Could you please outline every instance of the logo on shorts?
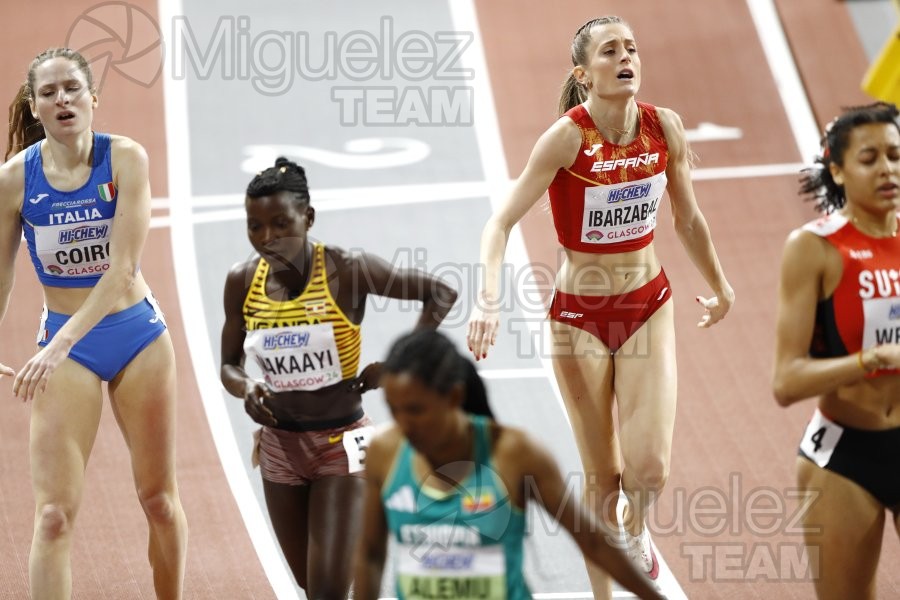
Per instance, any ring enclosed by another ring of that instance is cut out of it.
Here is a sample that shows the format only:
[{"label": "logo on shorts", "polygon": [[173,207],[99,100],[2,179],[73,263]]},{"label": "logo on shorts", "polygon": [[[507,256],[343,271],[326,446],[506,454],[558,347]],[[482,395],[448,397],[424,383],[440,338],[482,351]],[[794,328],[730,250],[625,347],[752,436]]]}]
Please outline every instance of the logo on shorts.
[{"label": "logo on shorts", "polygon": [[573,318],[571,319],[582,317],[585,315],[582,313],[577,313],[566,311],[561,311],[560,313],[560,317],[563,318]]},{"label": "logo on shorts", "polygon": [[329,435],[328,440],[329,443],[332,444],[339,442],[343,439],[343,432],[336,435]]}]

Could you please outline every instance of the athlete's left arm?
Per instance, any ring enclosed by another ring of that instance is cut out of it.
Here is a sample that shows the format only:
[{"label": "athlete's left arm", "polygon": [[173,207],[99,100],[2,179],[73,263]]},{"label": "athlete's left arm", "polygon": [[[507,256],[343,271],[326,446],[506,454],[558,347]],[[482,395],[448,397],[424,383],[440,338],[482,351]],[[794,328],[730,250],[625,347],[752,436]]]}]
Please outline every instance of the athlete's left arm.
[{"label": "athlete's left arm", "polygon": [[14,393],[27,400],[33,398],[36,391],[45,389],[50,376],[68,355],[73,345],[106,316],[112,307],[135,284],[140,258],[149,229],[151,197],[149,179],[149,159],[142,146],[126,137],[114,136],[112,142],[112,162],[114,183],[117,189],[117,204],[110,237],[109,266],[81,306],[45,347],[29,360],[19,373],[14,384]]},{"label": "athlete's left arm", "polygon": [[[349,287],[353,290],[352,307],[357,322],[361,321],[368,294],[403,300],[417,300],[422,302],[422,308],[415,328],[437,328],[450,311],[457,299],[457,292],[445,282],[422,269],[411,267],[398,267],[375,255],[364,252],[349,254],[346,259],[353,279]],[[380,376],[380,363],[372,363],[364,368],[357,378],[356,391],[364,392],[377,387]]]},{"label": "athlete's left arm", "polygon": [[[375,295],[402,300],[417,300],[422,302],[422,309],[415,328],[437,328],[452,308],[457,298],[457,292],[445,282],[420,268],[396,266],[377,256],[362,251],[354,257],[362,278],[360,290],[364,295]],[[359,301],[365,302],[364,296]]]},{"label": "athlete's left arm", "polygon": [[670,198],[675,230],[690,258],[715,294],[711,299],[697,298],[707,311],[698,325],[702,327],[709,327],[723,318],[734,303],[734,292],[726,279],[716,253],[707,223],[697,204],[693,189],[690,171],[689,150],[682,122],[678,114],[668,109],[658,108],[658,114],[665,134],[668,147],[667,188]]}]

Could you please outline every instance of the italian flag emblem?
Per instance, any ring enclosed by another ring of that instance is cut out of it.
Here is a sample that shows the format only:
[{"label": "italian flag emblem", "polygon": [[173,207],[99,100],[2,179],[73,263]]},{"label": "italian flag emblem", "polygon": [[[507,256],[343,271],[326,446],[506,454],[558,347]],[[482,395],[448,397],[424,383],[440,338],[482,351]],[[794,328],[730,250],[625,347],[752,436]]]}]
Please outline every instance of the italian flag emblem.
[{"label": "italian flag emblem", "polygon": [[112,181],[104,184],[98,185],[98,192],[101,199],[106,202],[111,202],[115,199],[116,191]]}]

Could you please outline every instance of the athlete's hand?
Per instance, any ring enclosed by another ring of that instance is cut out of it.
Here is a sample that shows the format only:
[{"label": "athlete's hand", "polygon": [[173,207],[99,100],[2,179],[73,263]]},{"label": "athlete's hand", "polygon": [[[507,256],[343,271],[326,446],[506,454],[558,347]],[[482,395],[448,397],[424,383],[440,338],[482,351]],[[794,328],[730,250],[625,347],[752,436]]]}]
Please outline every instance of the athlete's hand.
[{"label": "athlete's hand", "polygon": [[0,364],[0,377],[4,376],[8,376],[13,377],[16,375],[15,371],[11,368],[1,363]]},{"label": "athlete's hand", "polygon": [[472,352],[476,361],[486,358],[489,347],[495,344],[499,325],[499,308],[496,302],[489,303],[481,299],[479,303],[474,309],[468,325],[467,338],[468,349]]},{"label": "athlete's hand", "polygon": [[361,394],[373,389],[378,388],[381,375],[381,369],[382,363],[377,361],[368,364],[352,382],[350,385],[350,390]]},{"label": "athlete's hand", "polygon": [[13,392],[16,397],[21,397],[23,401],[33,400],[36,393],[44,393],[51,376],[63,361],[67,358],[69,350],[62,342],[56,343],[57,338],[53,338],[48,345],[44,347],[27,362],[16,376],[13,385]]},{"label": "athlete's hand", "polygon": [[734,304],[735,296],[731,288],[727,288],[723,293],[707,299],[701,296],[697,296],[696,300],[704,308],[705,312],[698,324],[698,327],[705,328],[710,327],[724,318]]},{"label": "athlete's hand", "polygon": [[900,369],[900,344],[892,343],[894,344],[883,344],[875,346],[868,351],[871,355],[866,362],[870,365],[874,365],[874,369]]},{"label": "athlete's hand", "polygon": [[277,425],[277,421],[270,410],[264,404],[265,399],[272,399],[273,392],[269,386],[263,382],[254,380],[250,380],[245,390],[244,397],[245,403],[244,408],[248,415],[256,422],[262,425],[273,427]]}]

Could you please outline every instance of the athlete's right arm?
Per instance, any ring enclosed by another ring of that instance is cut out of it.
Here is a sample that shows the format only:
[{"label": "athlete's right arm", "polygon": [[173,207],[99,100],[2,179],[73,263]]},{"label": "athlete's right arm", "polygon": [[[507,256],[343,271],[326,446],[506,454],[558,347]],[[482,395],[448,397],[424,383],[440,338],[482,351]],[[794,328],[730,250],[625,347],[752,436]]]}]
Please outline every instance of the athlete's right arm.
[{"label": "athlete's right arm", "polygon": [[[20,154],[0,166],[0,323],[2,321],[7,309],[15,277],[15,259],[20,243],[22,232],[20,213],[24,190],[24,170]],[[0,375],[15,376],[14,370],[0,362]]]},{"label": "athlete's right arm", "polygon": [[624,587],[642,599],[663,600],[662,596],[645,575],[639,572],[622,550],[611,542],[618,536],[592,514],[583,503],[573,501],[554,458],[543,445],[527,436],[519,434],[515,452],[511,452],[522,480],[527,483],[526,492],[533,499],[540,503],[572,536],[585,558],[606,571]]},{"label": "athlete's right arm", "polygon": [[388,527],[381,495],[381,491],[394,455],[397,451],[399,434],[395,428],[375,436],[366,452],[366,489],[363,510],[363,532],[357,548],[354,572],[354,597],[359,600],[378,600],[387,552]]},{"label": "athlete's right arm", "polygon": [[265,425],[274,426],[276,422],[271,412],[263,403],[264,399],[271,397],[271,391],[266,385],[251,378],[244,369],[245,356],[243,346],[246,335],[243,320],[243,304],[248,288],[249,280],[248,263],[242,262],[234,265],[229,272],[225,283],[224,298],[225,321],[223,326],[221,338],[221,362],[220,377],[224,387],[232,395],[245,400],[245,410],[255,422]]},{"label": "athlete's right arm", "polygon": [[483,230],[481,239],[480,262],[484,270],[483,275],[468,328],[467,343],[476,360],[486,358],[489,346],[494,344],[499,326],[500,284],[500,271],[510,231],[545,193],[559,170],[573,163],[582,142],[580,130],[567,116],[560,119],[539,138],[521,175],[514,183],[504,203],[488,220]]},{"label": "athlete's right arm", "polygon": [[[788,238],[783,252],[776,323],[776,341],[774,371],[772,381],[773,392],[777,402],[784,407],[802,400],[835,391],[840,386],[861,381],[865,375],[856,353],[847,356],[823,359],[810,357],[809,352],[814,330],[817,303],[824,292],[822,289],[830,252],[835,252],[826,242],[811,232],[796,229]],[[831,260],[840,260],[832,255]]]}]

